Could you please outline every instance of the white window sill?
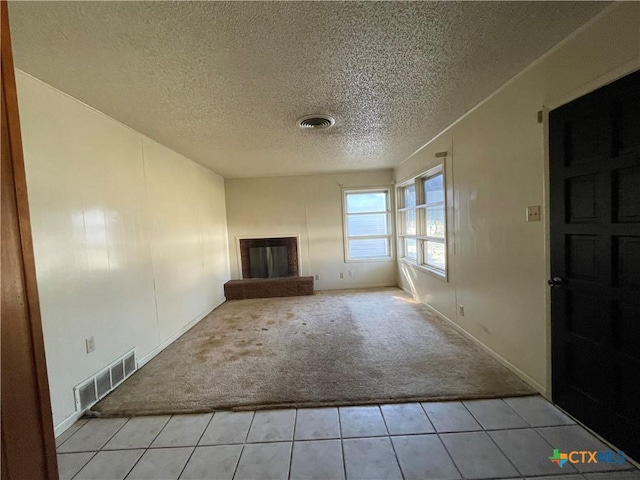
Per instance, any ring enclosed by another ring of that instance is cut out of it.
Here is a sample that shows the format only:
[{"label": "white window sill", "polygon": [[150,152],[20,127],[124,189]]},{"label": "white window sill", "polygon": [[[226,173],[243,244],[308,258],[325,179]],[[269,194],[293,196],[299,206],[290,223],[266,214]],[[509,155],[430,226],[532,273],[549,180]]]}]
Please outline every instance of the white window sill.
[{"label": "white window sill", "polygon": [[352,259],[345,259],[345,263],[371,263],[390,262],[395,261],[395,257],[376,257],[372,258]]}]

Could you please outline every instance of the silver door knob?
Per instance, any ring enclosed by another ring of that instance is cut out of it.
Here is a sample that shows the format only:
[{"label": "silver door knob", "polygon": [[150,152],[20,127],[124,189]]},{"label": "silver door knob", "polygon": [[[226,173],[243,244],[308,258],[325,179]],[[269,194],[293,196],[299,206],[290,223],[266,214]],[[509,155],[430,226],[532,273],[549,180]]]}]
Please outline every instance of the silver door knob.
[{"label": "silver door knob", "polygon": [[554,278],[548,280],[547,283],[552,287],[561,287],[565,285],[565,280],[560,277],[552,277]]}]

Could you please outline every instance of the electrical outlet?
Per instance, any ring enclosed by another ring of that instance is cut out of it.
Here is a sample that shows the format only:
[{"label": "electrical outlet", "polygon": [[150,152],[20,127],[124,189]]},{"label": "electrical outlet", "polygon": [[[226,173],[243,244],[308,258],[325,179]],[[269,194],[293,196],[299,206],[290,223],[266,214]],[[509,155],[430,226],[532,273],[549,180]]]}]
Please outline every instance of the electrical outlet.
[{"label": "electrical outlet", "polygon": [[340,278],[343,279],[344,277],[344,275],[341,271],[340,276]]},{"label": "electrical outlet", "polygon": [[533,222],[540,221],[541,219],[541,212],[539,204],[538,206],[531,206],[527,207],[526,211],[527,215],[527,222]]},{"label": "electrical outlet", "polygon": [[315,276],[315,280],[319,280],[319,276],[317,273]]},{"label": "electrical outlet", "polygon": [[460,316],[464,316],[465,314],[464,306],[463,305],[459,305],[459,312]]},{"label": "electrical outlet", "polygon": [[86,347],[87,355],[95,350],[95,339],[93,336],[86,339]]},{"label": "electrical outlet", "polygon": [[353,277],[353,272],[354,271],[350,270],[348,272],[349,277]]}]

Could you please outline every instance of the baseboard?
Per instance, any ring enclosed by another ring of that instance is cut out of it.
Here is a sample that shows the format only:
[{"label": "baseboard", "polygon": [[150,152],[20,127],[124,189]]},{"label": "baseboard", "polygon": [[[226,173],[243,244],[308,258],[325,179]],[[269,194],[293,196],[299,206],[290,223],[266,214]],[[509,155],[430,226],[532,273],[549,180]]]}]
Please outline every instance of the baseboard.
[{"label": "baseboard", "polygon": [[63,433],[75,423],[83,416],[84,412],[75,412],[70,416],[68,417],[56,426],[54,428],[54,435],[56,438]]},{"label": "baseboard", "polygon": [[[402,290],[407,294],[416,300],[417,300],[414,294],[414,293],[409,290],[403,285],[400,283],[396,284],[396,286]],[[422,303],[421,301],[420,303]],[[432,310],[434,310],[433,308]]]},{"label": "baseboard", "polygon": [[138,368],[140,368],[151,360],[172,343],[192,328],[204,318],[226,301],[224,297],[217,301],[209,308],[205,310],[205,312],[199,315],[160,344],[148,354],[140,359],[137,363]]},{"label": "baseboard", "polygon": [[322,291],[345,290],[355,289],[376,288],[397,287],[397,284],[394,282],[388,282],[390,283],[368,284],[357,284],[353,285],[332,287],[324,288],[316,288],[315,291]]},{"label": "baseboard", "polygon": [[[503,357],[474,336],[449,318],[430,305],[420,301],[419,299],[416,299],[439,317],[445,321],[457,331],[470,340],[484,351],[490,355],[500,363],[507,368],[540,393],[542,396],[547,397],[547,389],[530,377],[530,376]],[[399,286],[402,290],[415,299],[416,297],[408,290],[403,286]]]}]

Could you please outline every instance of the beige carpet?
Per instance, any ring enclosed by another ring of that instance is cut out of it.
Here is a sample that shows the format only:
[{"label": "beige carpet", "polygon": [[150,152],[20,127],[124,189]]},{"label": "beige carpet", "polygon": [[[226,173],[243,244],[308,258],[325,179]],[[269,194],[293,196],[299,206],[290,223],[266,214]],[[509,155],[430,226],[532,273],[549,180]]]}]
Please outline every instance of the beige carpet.
[{"label": "beige carpet", "polygon": [[137,415],[167,413],[202,412],[225,409],[362,404],[402,401],[477,398],[534,394],[530,387],[443,321],[398,289],[394,289],[350,290],[317,293],[313,296],[233,301],[225,303],[166,349],[91,410],[95,415]]}]

